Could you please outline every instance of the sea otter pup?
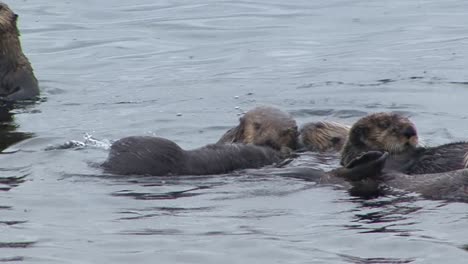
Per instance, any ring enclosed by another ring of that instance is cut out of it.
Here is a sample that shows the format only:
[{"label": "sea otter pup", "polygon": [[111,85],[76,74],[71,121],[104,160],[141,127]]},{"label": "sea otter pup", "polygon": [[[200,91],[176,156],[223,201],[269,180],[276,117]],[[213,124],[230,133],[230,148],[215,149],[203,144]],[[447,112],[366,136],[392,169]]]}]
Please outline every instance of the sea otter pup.
[{"label": "sea otter pup", "polygon": [[435,147],[418,147],[418,137],[416,129],[413,123],[407,118],[401,115],[394,113],[377,113],[366,116],[357,121],[350,130],[348,139],[342,151],[341,165],[346,164],[351,160],[365,152],[370,151],[376,151],[389,152],[390,156],[386,166],[387,168],[411,174],[438,173],[461,169],[465,168],[465,155],[468,151],[468,143],[464,142],[454,143],[447,144]]},{"label": "sea otter pup", "polygon": [[192,150],[184,150],[174,142],[170,140],[158,137],[140,136],[131,136],[119,140],[112,144],[108,158],[102,165],[105,171],[110,173],[124,175],[151,175],[155,176],[178,175],[200,175],[221,174],[240,169],[253,168],[257,168],[283,161],[283,157],[280,152],[268,147],[249,144],[213,144]]},{"label": "sea otter pup", "polygon": [[232,128],[225,133],[217,143],[237,143],[252,144],[270,147],[287,153],[297,148],[298,129],[295,120],[288,114],[276,108],[267,106],[259,106],[247,112],[244,116],[240,118],[240,122],[238,126]]},{"label": "sea otter pup", "polygon": [[33,73],[33,70],[30,63],[25,55],[23,54],[19,37],[19,31],[17,27],[17,20],[18,16],[4,3],[0,3],[0,99],[11,101],[32,99],[39,95],[38,83]]},{"label": "sea otter pup", "polygon": [[347,139],[350,127],[336,122],[326,121],[315,122],[307,123],[303,125],[300,131],[299,140],[299,145],[307,150],[320,152],[333,151],[337,152],[341,150]]}]

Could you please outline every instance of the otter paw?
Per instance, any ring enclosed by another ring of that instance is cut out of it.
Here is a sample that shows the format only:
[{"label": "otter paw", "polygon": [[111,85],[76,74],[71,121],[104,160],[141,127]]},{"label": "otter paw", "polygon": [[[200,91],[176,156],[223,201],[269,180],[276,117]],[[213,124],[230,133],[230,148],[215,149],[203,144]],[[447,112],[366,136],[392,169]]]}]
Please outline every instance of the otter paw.
[{"label": "otter paw", "polygon": [[369,151],[354,159],[345,167],[339,171],[338,175],[350,181],[359,181],[367,179],[377,179],[381,174],[386,162],[388,156],[388,152]]}]

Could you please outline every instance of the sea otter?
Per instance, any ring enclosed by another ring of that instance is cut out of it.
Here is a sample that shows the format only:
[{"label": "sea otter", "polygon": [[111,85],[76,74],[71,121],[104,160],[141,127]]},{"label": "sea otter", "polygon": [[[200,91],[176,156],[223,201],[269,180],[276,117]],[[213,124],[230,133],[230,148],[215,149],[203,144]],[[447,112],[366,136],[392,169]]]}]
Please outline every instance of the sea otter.
[{"label": "sea otter", "polygon": [[259,106],[247,112],[244,116],[240,118],[240,123],[235,127],[230,129],[221,137],[217,143],[236,143],[253,144],[263,146],[268,146],[274,149],[282,151],[287,153],[297,148],[298,132],[297,126],[295,120],[288,114],[276,108],[268,106]]},{"label": "sea otter", "polygon": [[253,168],[257,168],[272,164],[281,162],[285,157],[278,151],[266,146],[261,146],[250,144],[212,144],[197,149],[189,150],[184,150],[174,142],[165,138],[145,136],[129,136],[121,139],[112,144],[108,158],[102,165],[105,171],[113,174],[128,175],[150,175],[155,176],[178,175],[201,175],[222,174],[240,169]]},{"label": "sea otter", "polygon": [[317,122],[312,122],[304,124],[300,130],[299,141],[299,145],[303,148],[310,151],[326,152],[333,151],[337,152],[341,150],[347,139],[350,127],[336,122],[328,121],[321,121]]},{"label": "sea otter", "polygon": [[17,26],[17,20],[18,16],[4,3],[0,3],[0,100],[12,101],[32,99],[39,95],[38,82],[34,75],[33,70],[29,61],[22,51],[21,44],[19,38],[20,35]]},{"label": "sea otter", "polygon": [[341,153],[341,165],[346,164],[363,153],[369,151],[385,151],[391,154],[396,154],[414,150],[418,147],[418,135],[414,124],[407,118],[399,114],[393,113],[375,113],[364,117],[358,120],[351,128],[347,139]]},{"label": "sea otter", "polygon": [[369,151],[375,151],[388,152],[390,155],[386,167],[390,169],[397,170],[409,174],[441,173],[465,168],[465,156],[468,151],[468,142],[451,143],[435,147],[418,147],[418,135],[414,124],[407,118],[399,114],[393,113],[375,113],[362,118],[355,123],[351,128],[349,135],[341,154],[341,164],[344,165],[363,153]]},{"label": "sea otter", "polygon": [[[392,170],[378,170],[385,166],[373,166],[373,170],[369,170],[364,174],[355,173],[342,175],[352,182],[366,181],[370,180],[379,184],[375,185],[366,184],[366,191],[371,193],[373,187],[375,192],[383,190],[385,186],[411,192],[419,193],[423,197],[428,199],[454,201],[459,202],[468,202],[468,169],[453,170],[440,173],[434,173],[411,175]],[[390,155],[386,152],[375,152],[374,150],[372,157],[364,161],[360,161],[357,157],[358,163],[380,163],[385,162]]]}]

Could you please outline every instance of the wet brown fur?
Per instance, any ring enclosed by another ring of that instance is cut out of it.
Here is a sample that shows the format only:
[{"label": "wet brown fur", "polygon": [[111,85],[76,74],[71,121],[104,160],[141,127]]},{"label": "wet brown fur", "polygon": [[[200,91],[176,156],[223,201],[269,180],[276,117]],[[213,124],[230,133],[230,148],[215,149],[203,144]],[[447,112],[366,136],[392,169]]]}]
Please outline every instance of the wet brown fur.
[{"label": "wet brown fur", "polygon": [[[369,151],[385,151],[391,154],[396,154],[414,150],[418,144],[418,138],[414,124],[407,118],[401,115],[394,113],[375,113],[362,118],[355,123],[351,128],[348,138],[342,151],[341,165],[345,165],[349,162],[363,153]],[[415,133],[407,134],[408,131]]]},{"label": "wet brown fur", "polygon": [[407,118],[398,114],[390,113],[376,113],[365,117],[357,121],[352,127],[348,139],[342,152],[341,164],[346,164],[364,152],[369,151],[381,151],[390,153],[386,168],[410,174],[417,174],[440,173],[449,171],[462,169],[466,167],[466,153],[468,153],[468,142],[459,142],[446,144],[434,147],[417,147],[418,137],[413,123]]},{"label": "wet brown fur", "polygon": [[0,98],[8,100],[17,100],[32,99],[39,94],[39,90],[37,80],[34,75],[33,70],[29,61],[22,51],[21,44],[19,38],[20,35],[17,26],[17,20],[18,16],[4,3],[0,2]]},{"label": "wet brown fur", "polygon": [[407,168],[400,171],[410,174],[416,174],[439,173],[462,169],[466,168],[466,153],[468,153],[468,142],[455,142],[433,147],[419,148],[408,156],[411,163]]},{"label": "wet brown fur", "polygon": [[287,113],[273,107],[265,106],[260,106],[248,111],[244,116],[240,118],[240,122],[238,126],[232,128],[225,133],[217,143],[237,143],[252,144],[271,147],[278,150],[283,150],[288,149],[295,150],[297,146],[298,129],[295,120]]},{"label": "wet brown fur", "polygon": [[299,142],[301,146],[308,150],[313,151],[323,152],[330,151],[335,151],[337,152],[341,150],[347,139],[350,128],[349,126],[335,122],[329,121],[321,121],[317,122],[306,123],[300,130]]}]

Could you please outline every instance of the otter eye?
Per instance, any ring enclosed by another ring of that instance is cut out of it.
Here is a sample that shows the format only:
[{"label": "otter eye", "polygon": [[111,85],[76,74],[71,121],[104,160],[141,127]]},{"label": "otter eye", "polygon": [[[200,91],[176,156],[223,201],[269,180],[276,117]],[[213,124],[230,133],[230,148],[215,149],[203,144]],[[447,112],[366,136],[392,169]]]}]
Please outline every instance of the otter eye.
[{"label": "otter eye", "polygon": [[337,137],[333,137],[332,139],[331,137],[331,141],[333,144],[337,144],[341,142],[341,138]]},{"label": "otter eye", "polygon": [[253,125],[255,130],[259,130],[261,128],[261,124],[256,122],[255,121]]},{"label": "otter eye", "polygon": [[321,122],[319,122],[315,124],[315,126],[317,129],[321,129],[324,128],[324,124]]},{"label": "otter eye", "polygon": [[387,129],[389,127],[389,123],[385,122],[380,122],[382,123],[378,123],[378,127],[382,129]]},{"label": "otter eye", "polygon": [[284,136],[286,136],[292,132],[292,129],[287,129],[282,131],[281,130],[281,135]]}]

